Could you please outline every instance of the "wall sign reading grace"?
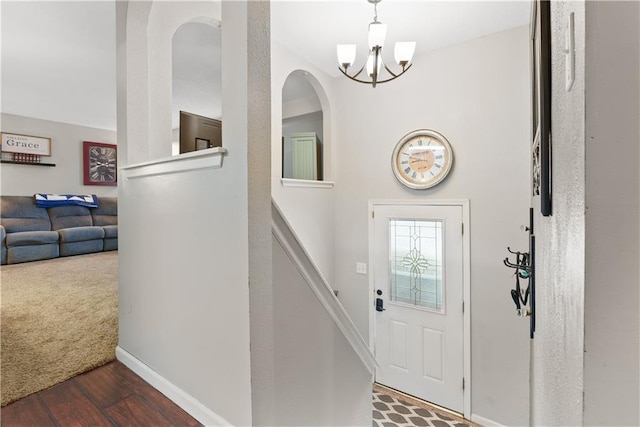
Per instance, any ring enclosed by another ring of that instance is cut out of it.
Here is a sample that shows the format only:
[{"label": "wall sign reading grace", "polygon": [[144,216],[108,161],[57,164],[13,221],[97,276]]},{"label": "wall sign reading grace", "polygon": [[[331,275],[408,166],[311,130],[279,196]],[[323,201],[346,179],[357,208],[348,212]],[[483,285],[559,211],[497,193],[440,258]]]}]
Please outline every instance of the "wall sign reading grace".
[{"label": "wall sign reading grace", "polygon": [[95,142],[84,141],[83,145],[84,185],[92,185],[113,186],[117,186],[117,146],[112,144],[99,143]]},{"label": "wall sign reading grace", "polygon": [[2,151],[9,153],[17,153],[42,156],[51,156],[51,139],[49,138],[40,137],[2,132]]}]

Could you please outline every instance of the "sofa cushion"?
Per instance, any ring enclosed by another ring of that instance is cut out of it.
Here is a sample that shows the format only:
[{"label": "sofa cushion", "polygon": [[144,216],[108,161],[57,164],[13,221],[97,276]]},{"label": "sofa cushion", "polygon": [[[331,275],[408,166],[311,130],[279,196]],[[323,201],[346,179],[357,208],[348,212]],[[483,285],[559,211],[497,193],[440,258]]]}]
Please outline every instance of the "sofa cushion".
[{"label": "sofa cushion", "polygon": [[46,208],[51,221],[51,230],[58,230],[76,227],[92,226],[93,224],[89,208],[78,206],[57,206],[59,207]]},{"label": "sofa cushion", "polygon": [[51,231],[51,222],[47,210],[36,206],[33,197],[25,196],[2,196],[0,200],[0,222],[5,228],[7,233],[12,233],[26,231]]},{"label": "sofa cushion", "polygon": [[13,264],[25,262],[55,258],[59,256],[59,246],[56,242],[51,244],[30,246],[25,246],[11,247],[7,249],[6,258],[7,264]]},{"label": "sofa cushion", "polygon": [[105,234],[105,238],[117,238],[118,236],[118,226],[116,225],[106,225],[102,227],[104,230]]},{"label": "sofa cushion", "polygon": [[96,240],[92,240],[73,242],[69,242],[65,243],[61,242],[59,246],[59,253],[61,257],[68,256],[87,254],[87,253],[102,252],[103,250],[103,239],[98,239]]},{"label": "sofa cushion", "polygon": [[54,231],[28,231],[24,232],[10,233],[6,235],[6,247],[30,246],[57,243],[59,238],[58,232]]},{"label": "sofa cushion", "polygon": [[104,239],[105,233],[102,227],[88,226],[78,227],[68,228],[57,230],[60,236],[60,243],[75,242],[93,240],[100,239]]},{"label": "sofa cushion", "polygon": [[93,221],[93,225],[100,226],[111,225],[115,225],[118,223],[117,214],[117,197],[99,197],[99,203],[98,207],[90,210],[92,217]]}]

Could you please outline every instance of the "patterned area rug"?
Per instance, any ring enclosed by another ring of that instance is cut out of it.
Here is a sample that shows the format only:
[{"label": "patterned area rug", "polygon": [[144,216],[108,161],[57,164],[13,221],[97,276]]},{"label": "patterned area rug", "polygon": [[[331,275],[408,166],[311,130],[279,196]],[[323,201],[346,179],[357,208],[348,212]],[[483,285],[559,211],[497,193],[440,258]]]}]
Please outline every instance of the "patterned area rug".
[{"label": "patterned area rug", "polygon": [[411,427],[422,426],[445,427],[471,427],[477,425],[460,418],[431,409],[427,409],[426,403],[424,407],[415,405],[402,398],[398,397],[393,393],[387,393],[383,388],[375,386],[373,394],[373,427]]}]

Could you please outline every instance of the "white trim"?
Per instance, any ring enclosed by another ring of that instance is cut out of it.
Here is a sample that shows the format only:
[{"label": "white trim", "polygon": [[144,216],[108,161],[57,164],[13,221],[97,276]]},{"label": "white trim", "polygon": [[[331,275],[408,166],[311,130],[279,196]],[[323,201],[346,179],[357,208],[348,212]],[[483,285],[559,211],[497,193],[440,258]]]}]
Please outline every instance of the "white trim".
[{"label": "white trim", "polygon": [[208,149],[186,153],[176,156],[163,158],[152,161],[129,165],[124,166],[119,168],[125,178],[132,179],[160,175],[205,169],[222,168],[222,157],[228,152],[224,147],[215,147]]},{"label": "white trim", "polygon": [[[374,254],[373,242],[374,220],[372,216],[375,206],[394,205],[452,206],[460,206],[462,210],[462,217],[464,230],[463,239],[463,301],[465,305],[463,316],[463,356],[464,360],[463,373],[465,380],[465,387],[463,391],[463,414],[466,419],[471,419],[471,391],[472,387],[471,364],[471,301],[470,224],[470,203],[468,199],[419,200],[413,199],[401,199],[397,200],[385,199],[383,200],[368,200],[368,227],[369,245],[368,249],[369,255],[369,266],[373,266]],[[374,275],[369,273],[369,345],[370,351],[375,353],[374,305]]]},{"label": "white trim", "polygon": [[163,377],[147,365],[119,346],[116,349],[116,355],[117,359],[148,383],[192,416],[201,423],[207,426],[229,426],[233,425],[205,406],[196,399]]},{"label": "white trim", "polygon": [[324,308],[334,321],[354,350],[372,375],[378,365],[372,353],[360,333],[315,263],[311,259],[293,230],[282,214],[276,202],[272,200],[272,233],[303,278]]},{"label": "white trim", "polygon": [[334,187],[334,181],[326,181],[308,180],[285,178],[281,178],[281,183],[283,187],[313,188],[317,188],[330,189]]},{"label": "white trim", "polygon": [[472,414],[470,420],[475,423],[476,423],[485,427],[505,427],[505,426],[499,423],[484,417],[474,414]]}]

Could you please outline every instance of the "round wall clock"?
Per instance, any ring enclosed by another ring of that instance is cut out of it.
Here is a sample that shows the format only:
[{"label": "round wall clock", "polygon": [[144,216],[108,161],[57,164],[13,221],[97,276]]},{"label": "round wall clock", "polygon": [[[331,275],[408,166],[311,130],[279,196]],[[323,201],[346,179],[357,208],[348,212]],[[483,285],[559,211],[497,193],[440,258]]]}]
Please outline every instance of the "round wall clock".
[{"label": "round wall clock", "polygon": [[445,137],[436,131],[424,129],[420,129],[405,135],[397,144],[392,155],[392,170],[397,179],[404,185],[413,189],[425,189],[433,187],[442,181],[449,173],[453,163],[453,150]]}]

